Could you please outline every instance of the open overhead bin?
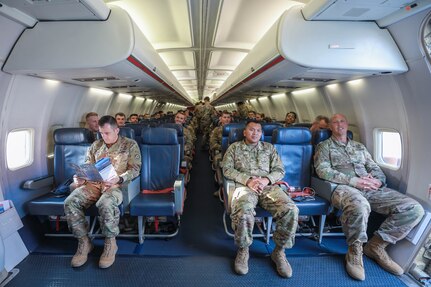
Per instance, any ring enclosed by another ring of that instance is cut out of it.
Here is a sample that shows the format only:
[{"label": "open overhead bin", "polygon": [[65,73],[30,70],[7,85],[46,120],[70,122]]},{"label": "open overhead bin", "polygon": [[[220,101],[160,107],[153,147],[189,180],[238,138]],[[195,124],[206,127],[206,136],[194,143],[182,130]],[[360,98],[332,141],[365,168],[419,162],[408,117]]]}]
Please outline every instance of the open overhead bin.
[{"label": "open overhead bin", "polygon": [[26,29],[18,40],[3,66],[3,70],[8,73],[26,75],[58,80],[84,86],[104,88],[119,92],[151,96],[160,94],[173,99],[169,102],[187,105],[192,103],[191,99],[160,57],[124,9],[113,6],[107,21],[61,21],[39,22],[32,28]]},{"label": "open overhead bin", "polygon": [[290,8],[280,17],[255,46],[219,89],[214,102],[218,103],[229,96],[265,90],[275,87],[279,89],[284,87],[286,91],[306,87],[313,87],[329,83],[376,75],[396,74],[406,72],[408,68],[396,44],[387,30],[379,28],[375,22],[331,21],[306,21],[301,12],[302,4]]}]

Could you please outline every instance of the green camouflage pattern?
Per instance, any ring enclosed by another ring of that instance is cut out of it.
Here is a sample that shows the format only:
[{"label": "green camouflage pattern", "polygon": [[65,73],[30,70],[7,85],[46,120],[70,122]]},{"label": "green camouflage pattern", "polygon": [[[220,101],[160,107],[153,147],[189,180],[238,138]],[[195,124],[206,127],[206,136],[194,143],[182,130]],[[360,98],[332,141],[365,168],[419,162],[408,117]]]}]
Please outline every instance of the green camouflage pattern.
[{"label": "green camouflage pattern", "polygon": [[[321,178],[339,184],[332,194],[332,204],[337,208],[343,211],[341,217],[342,227],[349,246],[357,241],[362,242],[368,242],[367,232],[368,218],[372,210],[387,217],[375,233],[385,241],[393,244],[402,239],[419,223],[424,213],[422,206],[415,200],[385,186],[386,178],[383,172],[373,159],[363,144],[350,140],[345,144],[332,137],[317,146],[315,158],[315,167],[317,175]],[[380,180],[384,184],[377,190],[364,191],[357,187],[358,179],[369,174]]]},{"label": "green camouflage pattern", "polygon": [[285,192],[279,186],[267,185],[261,193],[257,193],[246,186],[246,182],[250,177],[255,176],[267,177],[271,184],[282,179],[284,175],[284,168],[281,159],[272,144],[264,142],[259,142],[256,146],[248,145],[242,141],[231,144],[227,150],[222,163],[223,173],[226,178],[235,181],[235,190],[232,200],[232,210],[231,215],[232,227],[235,232],[235,243],[239,248],[249,247],[252,243],[252,233],[255,220],[255,208],[257,204],[271,213],[277,225],[273,235],[273,239],[277,246],[284,248],[291,248],[294,244],[299,212],[295,204]]},{"label": "green camouflage pattern", "polygon": [[[119,233],[119,227],[120,211],[118,206],[123,201],[122,192],[118,184],[106,189],[103,183],[91,182],[86,182],[85,184],[75,189],[68,197],[65,201],[64,208],[69,228],[76,238],[80,238],[88,234],[88,229],[87,221],[85,219],[85,209],[88,208],[95,203],[99,213],[99,221],[101,226],[102,234],[108,237],[116,237]],[[86,163],[94,163],[98,160],[104,157],[110,157],[112,164],[118,175],[123,178],[125,184],[140,174],[141,162],[141,156],[139,148],[136,141],[123,137],[119,136],[118,141],[108,148],[102,139],[95,141],[88,150],[86,159]]]}]

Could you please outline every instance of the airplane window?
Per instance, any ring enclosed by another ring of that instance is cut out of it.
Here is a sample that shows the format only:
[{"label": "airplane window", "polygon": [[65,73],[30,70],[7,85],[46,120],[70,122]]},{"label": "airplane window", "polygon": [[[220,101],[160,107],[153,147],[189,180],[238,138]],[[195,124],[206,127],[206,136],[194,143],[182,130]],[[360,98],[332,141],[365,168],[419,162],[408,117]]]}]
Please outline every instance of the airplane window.
[{"label": "airplane window", "polygon": [[402,148],[401,137],[398,131],[390,129],[384,129],[378,128],[374,130],[374,157],[379,165],[386,167],[390,169],[397,170],[400,168],[402,155]]},{"label": "airplane window", "polygon": [[16,170],[29,165],[33,162],[34,136],[34,129],[19,129],[17,130],[13,130],[8,134],[7,138],[6,153],[7,161],[7,165],[10,170]]},{"label": "airplane window", "polygon": [[427,18],[425,20],[422,26],[422,33],[421,35],[423,36],[422,40],[422,44],[425,52],[427,56],[429,62],[431,62],[431,14],[429,14]]}]

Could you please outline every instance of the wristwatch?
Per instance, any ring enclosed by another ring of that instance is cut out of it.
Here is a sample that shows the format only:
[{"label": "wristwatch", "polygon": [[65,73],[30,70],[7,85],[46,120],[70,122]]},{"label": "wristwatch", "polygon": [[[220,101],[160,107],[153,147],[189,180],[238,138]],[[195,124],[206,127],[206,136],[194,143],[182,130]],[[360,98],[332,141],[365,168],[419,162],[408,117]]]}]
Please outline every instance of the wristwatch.
[{"label": "wristwatch", "polygon": [[117,184],[122,184],[124,181],[125,180],[121,177],[119,177],[119,182],[118,180]]}]

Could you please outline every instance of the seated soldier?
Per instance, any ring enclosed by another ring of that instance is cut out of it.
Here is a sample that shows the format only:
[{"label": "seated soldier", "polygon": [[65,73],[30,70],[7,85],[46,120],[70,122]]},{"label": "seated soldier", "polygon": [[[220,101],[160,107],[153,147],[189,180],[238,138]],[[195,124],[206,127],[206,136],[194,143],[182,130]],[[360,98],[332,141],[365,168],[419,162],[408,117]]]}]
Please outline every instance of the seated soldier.
[{"label": "seated soldier", "polygon": [[120,212],[118,205],[122,203],[122,192],[120,188],[120,184],[127,183],[139,175],[141,164],[141,156],[139,148],[135,141],[119,135],[119,129],[116,120],[111,116],[104,116],[98,121],[99,129],[102,139],[97,140],[92,144],[87,153],[86,162],[94,164],[99,160],[105,157],[109,157],[114,168],[118,176],[116,176],[108,181],[100,182],[93,182],[74,176],[74,184],[75,189],[66,199],[64,205],[65,214],[69,228],[78,240],[78,246],[76,254],[73,257],[71,263],[72,267],[79,267],[85,264],[89,254],[93,247],[88,235],[88,228],[84,213],[86,209],[95,204],[99,212],[99,219],[102,233],[105,237],[104,250],[100,258],[99,265],[100,268],[108,268],[114,263],[117,250],[116,237],[119,233],[119,226]]},{"label": "seated soldier", "polygon": [[115,119],[117,123],[118,127],[126,126],[125,125],[126,121],[126,117],[124,113],[120,112],[119,112],[115,114]]},{"label": "seated soldier", "polygon": [[299,211],[295,204],[285,192],[277,185],[271,185],[283,178],[285,172],[283,164],[276,150],[272,144],[261,141],[262,130],[261,123],[254,121],[249,121],[244,130],[244,141],[236,142],[230,145],[224,156],[222,164],[224,176],[228,179],[235,181],[235,190],[232,196],[232,208],[231,217],[235,243],[239,247],[234,266],[236,273],[241,275],[248,273],[249,247],[252,243],[252,234],[255,218],[255,208],[257,204],[271,213],[276,223],[276,229],[272,237],[276,245],[271,255],[271,259],[276,265],[278,274],[283,277],[288,278],[292,276],[292,270],[286,258],[285,249],[293,247],[294,243]]},{"label": "seated soldier", "polygon": [[230,123],[231,121],[231,116],[229,112],[227,111],[223,111],[221,116],[219,118],[219,126],[218,126],[212,130],[210,137],[210,152],[213,156],[213,160],[214,166],[215,168],[219,167],[219,163],[221,162],[222,158],[222,136],[223,126]]},{"label": "seated soldier", "polygon": [[325,116],[321,115],[318,115],[315,119],[311,127],[310,126],[310,131],[313,132],[317,130],[323,129],[327,129],[329,124],[329,118]]},{"label": "seated soldier", "polygon": [[[341,114],[335,114],[330,118],[329,125],[332,132],[332,136],[318,145],[315,157],[315,166],[317,175],[321,178],[338,184],[331,197],[331,202],[334,206],[342,211],[341,220],[343,231],[349,246],[345,261],[347,273],[353,278],[359,280],[365,280],[365,272],[363,264],[362,253],[373,259],[386,270],[396,275],[403,275],[403,269],[395,262],[391,258],[385,250],[389,244],[394,244],[405,237],[420,221],[424,213],[422,206],[416,201],[395,190],[388,188],[385,183],[386,177],[380,168],[374,161],[364,145],[358,142],[351,140],[347,137],[348,125],[346,117]],[[368,242],[367,231],[368,220],[371,210],[387,216],[386,219],[372,237]]]},{"label": "seated soldier", "polygon": [[97,113],[93,112],[90,112],[86,114],[86,125],[89,130],[93,132],[93,134],[97,134],[97,133],[99,130],[98,122],[99,118]]},{"label": "seated soldier", "polygon": [[[185,127],[183,127],[184,145],[184,156],[188,164],[189,165],[190,165],[193,158],[193,153],[194,147],[193,138],[191,133],[190,130]],[[174,121],[175,123],[180,125],[183,126],[185,122],[186,118],[185,114],[181,111],[178,111],[175,116]]]},{"label": "seated soldier", "polygon": [[130,115],[129,118],[129,122],[132,123],[137,123],[139,122],[139,118],[138,114],[134,113]]},{"label": "seated soldier", "polygon": [[287,113],[285,117],[285,122],[284,126],[287,127],[291,126],[296,122],[297,118],[297,114],[295,112],[291,111]]}]

